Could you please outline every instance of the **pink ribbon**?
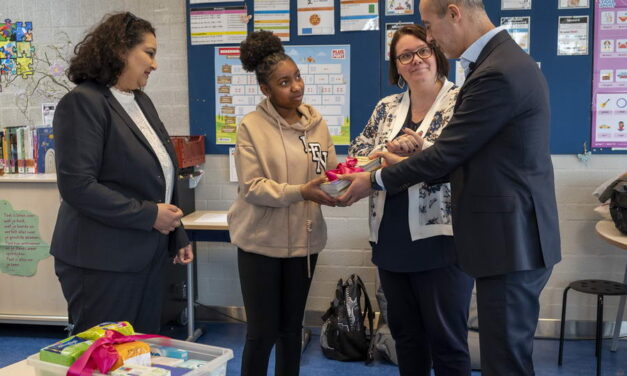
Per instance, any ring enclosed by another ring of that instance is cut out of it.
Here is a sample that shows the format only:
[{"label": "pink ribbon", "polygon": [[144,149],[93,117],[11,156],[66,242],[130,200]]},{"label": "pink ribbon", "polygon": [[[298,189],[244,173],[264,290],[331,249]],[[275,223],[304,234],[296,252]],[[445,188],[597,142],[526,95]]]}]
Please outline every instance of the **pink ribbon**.
[{"label": "pink ribbon", "polygon": [[106,330],[105,335],[101,338],[95,341],[74,363],[68,370],[66,376],[91,376],[96,368],[103,374],[107,374],[118,359],[119,355],[113,346],[114,344],[130,342],[141,339],[158,338],[170,338],[158,335],[132,335],[126,336],[114,330]]},{"label": "pink ribbon", "polygon": [[342,162],[338,164],[336,169],[328,170],[325,172],[327,177],[330,181],[334,181],[338,179],[337,175],[349,174],[359,172],[365,171],[360,167],[356,167],[358,162],[357,158],[351,157],[346,157],[346,163]]}]

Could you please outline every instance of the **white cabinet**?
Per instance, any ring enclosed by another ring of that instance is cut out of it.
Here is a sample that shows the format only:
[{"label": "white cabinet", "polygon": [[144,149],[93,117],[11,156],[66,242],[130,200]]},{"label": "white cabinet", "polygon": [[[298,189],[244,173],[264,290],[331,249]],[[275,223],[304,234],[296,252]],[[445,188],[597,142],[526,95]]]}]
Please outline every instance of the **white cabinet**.
[{"label": "white cabinet", "polygon": [[[54,271],[54,260],[52,256],[48,256],[38,262],[34,275],[30,276],[22,276],[0,271],[0,322],[55,324],[64,325],[67,321],[67,305],[62,293],[60,285]],[[54,174],[35,174],[33,175],[8,175],[0,176],[0,203],[8,202],[14,213],[22,211],[28,216],[31,224],[38,222],[38,226],[31,225],[29,231],[33,232],[38,227],[39,236],[49,247],[60,203],[60,197],[56,183],[56,178]],[[5,238],[0,247],[0,262],[4,262],[5,272],[10,258],[14,258],[18,264],[21,260],[9,251],[6,239],[6,228],[2,229]],[[4,210],[2,214],[4,218],[0,218],[0,225],[6,226],[11,219]]]}]

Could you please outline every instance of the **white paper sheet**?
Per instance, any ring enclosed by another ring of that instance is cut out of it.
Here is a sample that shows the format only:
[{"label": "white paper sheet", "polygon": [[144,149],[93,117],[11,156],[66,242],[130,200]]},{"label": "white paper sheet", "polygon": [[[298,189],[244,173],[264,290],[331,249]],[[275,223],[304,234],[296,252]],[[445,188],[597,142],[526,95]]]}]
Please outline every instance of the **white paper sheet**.
[{"label": "white paper sheet", "polygon": [[297,0],[297,9],[298,35],[308,36],[309,35],[335,35],[334,20],[335,9],[333,0]]},{"label": "white paper sheet", "polygon": [[194,221],[194,224],[223,224],[227,222],[227,214],[225,213],[207,213],[198,218]]},{"label": "white paper sheet", "polygon": [[340,0],[340,31],[356,31],[379,30],[379,19],[378,4],[377,0],[361,0],[357,1],[351,0]]},{"label": "white paper sheet", "polygon": [[502,0],[501,3],[501,10],[518,10],[531,9],[532,5],[531,4],[531,0]]},{"label": "white paper sheet", "polygon": [[247,25],[248,19],[245,6],[230,6],[226,7],[214,7],[192,8],[190,12],[190,26],[191,44],[196,45],[234,43],[238,44],[246,38],[247,34]]},{"label": "white paper sheet", "polygon": [[290,5],[288,0],[255,0],[254,5],[254,31],[264,30],[271,31],[283,41],[290,41]]},{"label": "white paper sheet", "polygon": [[589,17],[587,16],[560,16],[558,20],[558,55],[588,55],[588,41]]}]

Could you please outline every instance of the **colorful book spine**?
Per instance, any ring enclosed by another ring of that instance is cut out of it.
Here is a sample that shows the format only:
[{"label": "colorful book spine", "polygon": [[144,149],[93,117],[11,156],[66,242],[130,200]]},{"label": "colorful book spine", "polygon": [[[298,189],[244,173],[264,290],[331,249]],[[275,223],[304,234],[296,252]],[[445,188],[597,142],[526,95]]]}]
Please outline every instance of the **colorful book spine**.
[{"label": "colorful book spine", "polygon": [[4,131],[0,131],[0,176],[4,175],[5,171],[5,167],[4,148],[4,139],[5,139],[4,135]]},{"label": "colorful book spine", "polygon": [[19,127],[16,129],[17,151],[17,165],[19,174],[25,174],[25,159],[24,136],[24,127]]},{"label": "colorful book spine", "polygon": [[35,162],[34,158],[33,135],[33,129],[30,127],[26,127],[23,129],[24,141],[24,158],[25,162],[24,165],[25,169],[25,173],[32,174],[36,173]]},{"label": "colorful book spine", "polygon": [[5,129],[5,135],[7,138],[7,150],[8,154],[7,158],[8,162],[8,173],[17,173],[17,142],[16,127],[9,127]]},{"label": "colorful book spine", "polygon": [[36,149],[37,159],[36,157],[37,165],[37,173],[55,173],[56,171],[55,160],[53,127],[42,127],[35,129],[36,138],[35,142],[37,146]]}]

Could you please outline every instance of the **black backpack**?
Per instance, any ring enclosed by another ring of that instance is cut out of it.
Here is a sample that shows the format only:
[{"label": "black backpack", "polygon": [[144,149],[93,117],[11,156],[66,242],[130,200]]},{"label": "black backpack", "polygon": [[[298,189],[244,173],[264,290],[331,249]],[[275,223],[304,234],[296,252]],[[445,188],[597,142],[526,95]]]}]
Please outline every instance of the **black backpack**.
[{"label": "black backpack", "polygon": [[[372,354],[369,350],[373,327],[374,313],[364,284],[359,276],[353,274],[344,283],[341,278],[336,285],[335,297],[326,313],[322,316],[323,324],[321,332],[320,341],[323,354],[328,358],[343,361],[365,361],[369,363],[372,359]],[[367,333],[364,323],[364,318],[368,319],[370,329]],[[362,312],[361,298],[363,294],[364,300]]]},{"label": "black backpack", "polygon": [[611,216],[618,230],[627,235],[627,175],[623,175],[608,186],[598,199],[602,202],[606,202],[609,198],[609,208]]}]

